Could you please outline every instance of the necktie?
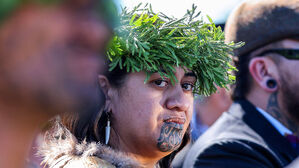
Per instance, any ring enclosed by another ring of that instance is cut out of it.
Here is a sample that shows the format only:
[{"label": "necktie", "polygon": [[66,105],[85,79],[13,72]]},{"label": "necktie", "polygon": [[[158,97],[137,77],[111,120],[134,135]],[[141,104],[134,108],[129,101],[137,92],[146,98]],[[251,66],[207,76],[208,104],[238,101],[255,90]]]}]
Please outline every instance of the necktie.
[{"label": "necktie", "polygon": [[285,134],[286,139],[287,139],[295,150],[299,153],[299,137],[296,136],[291,134]]}]

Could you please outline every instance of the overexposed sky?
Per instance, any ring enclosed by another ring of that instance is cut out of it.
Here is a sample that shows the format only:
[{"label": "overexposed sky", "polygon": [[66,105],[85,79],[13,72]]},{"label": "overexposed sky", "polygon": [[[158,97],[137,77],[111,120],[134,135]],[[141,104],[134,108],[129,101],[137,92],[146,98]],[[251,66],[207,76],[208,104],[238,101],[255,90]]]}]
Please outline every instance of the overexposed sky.
[{"label": "overexposed sky", "polygon": [[154,11],[157,12],[162,12],[168,15],[176,17],[180,17],[184,15],[187,9],[191,9],[192,5],[193,4],[194,4],[201,10],[203,15],[202,16],[203,18],[207,14],[213,19],[216,24],[219,23],[224,23],[224,22],[232,9],[235,6],[245,0],[118,0],[121,5],[126,7],[131,8],[137,5],[141,2],[145,4],[146,3],[151,3]]}]

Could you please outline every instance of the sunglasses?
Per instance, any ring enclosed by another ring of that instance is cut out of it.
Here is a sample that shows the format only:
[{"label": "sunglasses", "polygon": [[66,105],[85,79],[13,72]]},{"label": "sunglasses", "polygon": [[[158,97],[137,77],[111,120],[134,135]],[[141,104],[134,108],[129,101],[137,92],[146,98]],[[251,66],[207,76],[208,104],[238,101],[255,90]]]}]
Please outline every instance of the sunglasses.
[{"label": "sunglasses", "polygon": [[295,60],[299,60],[299,49],[268,49],[270,50],[266,50],[261,53],[260,56],[262,56],[266,55],[270,53],[275,53],[280,55],[288,59]]}]

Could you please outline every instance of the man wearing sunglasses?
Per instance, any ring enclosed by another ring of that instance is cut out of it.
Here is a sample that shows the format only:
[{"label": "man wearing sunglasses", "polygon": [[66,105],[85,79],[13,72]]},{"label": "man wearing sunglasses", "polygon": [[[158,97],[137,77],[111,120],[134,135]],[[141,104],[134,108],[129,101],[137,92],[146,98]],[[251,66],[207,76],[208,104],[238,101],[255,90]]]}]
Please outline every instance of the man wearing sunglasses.
[{"label": "man wearing sunglasses", "polygon": [[294,160],[298,156],[299,150],[299,143],[297,144],[299,132],[299,38],[299,0],[252,0],[246,1],[233,11],[228,20],[226,26],[225,33],[227,41],[245,42],[245,46],[235,50],[235,64],[238,69],[236,73],[236,83],[233,89],[233,98],[234,102],[228,111],[224,113],[208,131],[200,137],[187,155],[184,165],[184,167],[198,167],[203,168],[208,167],[231,168],[262,167],[266,168],[275,167],[284,167]]}]

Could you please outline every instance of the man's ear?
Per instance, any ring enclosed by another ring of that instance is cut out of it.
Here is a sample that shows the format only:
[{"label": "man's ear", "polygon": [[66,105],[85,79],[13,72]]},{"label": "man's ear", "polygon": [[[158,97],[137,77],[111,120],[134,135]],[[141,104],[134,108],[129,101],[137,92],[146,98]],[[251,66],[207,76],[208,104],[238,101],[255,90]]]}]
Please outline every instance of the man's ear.
[{"label": "man's ear", "polygon": [[258,86],[267,92],[273,92],[277,91],[278,87],[277,83],[278,81],[275,74],[277,72],[276,69],[277,68],[275,64],[271,59],[264,57],[255,57],[250,60],[249,67],[249,71],[253,79]]}]

